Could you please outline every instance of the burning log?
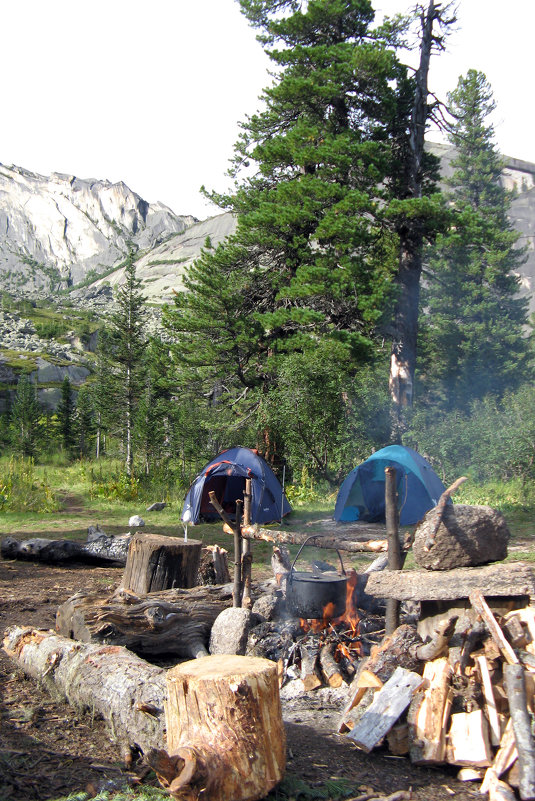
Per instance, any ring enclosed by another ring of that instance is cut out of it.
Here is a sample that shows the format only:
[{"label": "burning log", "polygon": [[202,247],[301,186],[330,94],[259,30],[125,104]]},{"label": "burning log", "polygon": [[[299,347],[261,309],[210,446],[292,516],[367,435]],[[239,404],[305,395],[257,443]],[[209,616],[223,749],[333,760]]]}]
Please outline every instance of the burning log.
[{"label": "burning log", "polygon": [[319,653],[319,646],[304,645],[300,645],[301,668],[300,677],[303,682],[305,691],[310,691],[322,686],[322,681],[319,675],[317,664]]},{"label": "burning log", "polygon": [[167,673],[168,701],[166,707],[167,729],[167,754],[162,748],[148,754],[148,762],[155,770],[162,784],[174,798],[183,801],[195,801],[200,797],[216,801],[244,801],[262,798],[282,779],[285,767],[285,734],[279,699],[277,666],[269,661],[252,657],[216,656],[176,666]]},{"label": "burning log", "polygon": [[141,596],[120,589],[111,596],[77,594],[59,607],[56,618],[56,629],[59,634],[85,642],[111,643],[127,647],[134,652],[156,654],[169,653],[188,658],[206,655],[212,625],[221,611],[230,605],[231,599],[228,587],[197,587],[189,589],[177,589]]},{"label": "burning log", "polygon": [[151,534],[137,534],[131,539],[122,584],[125,589],[137,594],[143,594],[180,587],[194,587],[197,583],[197,578],[200,562],[202,542],[194,540],[188,540]]},{"label": "burning log", "polygon": [[344,679],[339,669],[338,663],[336,662],[331,649],[331,645],[328,643],[322,646],[319,653],[319,658],[321,669],[327,683],[330,687],[337,688],[343,685]]}]

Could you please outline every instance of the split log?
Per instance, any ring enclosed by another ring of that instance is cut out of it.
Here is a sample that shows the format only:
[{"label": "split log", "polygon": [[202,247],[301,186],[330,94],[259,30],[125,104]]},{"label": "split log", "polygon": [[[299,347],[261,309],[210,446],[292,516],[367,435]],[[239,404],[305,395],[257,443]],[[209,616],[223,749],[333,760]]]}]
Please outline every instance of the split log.
[{"label": "split log", "polygon": [[306,692],[316,689],[322,685],[322,681],[319,675],[317,664],[319,653],[319,647],[300,645],[301,667],[300,677],[303,682],[304,688]]},{"label": "split log", "polygon": [[200,561],[202,542],[195,540],[187,540],[159,535],[139,533],[133,536],[129,549],[122,584],[124,588],[136,594],[143,594],[180,587],[189,588],[196,586]]},{"label": "split log", "polygon": [[196,801],[199,797],[217,801],[255,801],[264,797],[283,777],[285,766],[285,734],[281,711],[276,663],[253,657],[219,655],[176,666],[167,672],[168,701],[166,705],[167,737],[167,753],[160,749],[148,755],[148,762],[155,770],[163,786],[179,801]]},{"label": "split log", "polygon": [[517,617],[526,628],[528,633],[529,640],[525,646],[525,650],[532,655],[535,656],[535,607],[529,606],[524,608],[510,612],[505,616],[507,620],[511,617]]},{"label": "split log", "polygon": [[56,618],[56,630],[64,636],[84,642],[104,643],[124,646],[137,653],[158,654],[167,653],[188,658],[208,655],[208,646],[212,625],[220,613],[232,603],[229,587],[217,587],[208,586],[188,589],[177,589],[141,596],[120,589],[111,596],[76,594],[59,607]]},{"label": "split log", "polygon": [[490,633],[492,638],[509,664],[518,664],[519,660],[510,644],[505,638],[502,631],[484,598],[480,590],[474,590],[469,597],[470,602],[475,610],[482,618]]},{"label": "split log", "polygon": [[346,735],[355,742],[357,746],[368,753],[383,739],[409,705],[414,694],[421,686],[423,680],[420,675],[398,667],[391,677],[375,695],[371,704],[353,729]]},{"label": "split log", "polygon": [[489,792],[489,788],[492,782],[508,770],[518,757],[513,728],[512,720],[509,719],[500,741],[500,747],[491,766],[487,769],[484,779],[480,788],[480,793],[485,794]]},{"label": "split log", "polygon": [[509,664],[504,666],[504,672],[505,684],[518,754],[519,770],[519,791],[522,801],[532,801],[535,797],[535,741],[531,732],[531,719],[527,707],[524,673],[524,669],[521,665]]},{"label": "split log", "polygon": [[512,788],[505,782],[500,780],[494,776],[490,779],[488,791],[489,793],[489,801],[516,801],[516,795]]},{"label": "split log", "polygon": [[313,547],[342,550],[350,552],[376,552],[387,551],[387,539],[367,540],[362,541],[355,535],[344,537],[342,534],[336,537],[321,534],[311,537],[307,534],[262,528],[257,525],[242,526],[241,532],[244,539],[255,539],[282,544],[301,545],[306,541]]},{"label": "split log", "polygon": [[131,539],[131,535],[109,536],[102,532],[99,536],[93,538],[84,543],[68,540],[51,540],[43,538],[35,538],[24,540],[18,540],[12,537],[5,537],[0,544],[0,553],[4,559],[14,559],[41,562],[52,564],[61,564],[71,562],[76,562],[92,564],[111,564],[122,565],[126,563],[128,549]]},{"label": "split log", "polygon": [[471,712],[454,713],[451,717],[451,726],[448,735],[447,762],[454,765],[476,767],[486,767],[492,764],[492,753],[488,733],[486,721],[481,710],[475,710]]},{"label": "split log", "polygon": [[143,753],[160,746],[164,739],[164,726],[165,670],[147,663],[122,647],[84,644],[67,639],[49,631],[40,631],[30,628],[12,627],[6,631],[2,648],[26,674],[42,683],[47,691],[56,699],[66,699],[72,706],[100,714],[107,723],[112,740],[118,743],[124,756],[136,749]]},{"label": "split log", "polygon": [[479,669],[485,702],[487,717],[489,722],[492,744],[496,746],[500,745],[501,735],[500,723],[499,721],[491,678],[487,660],[485,655],[479,655],[474,658]]},{"label": "split log", "polygon": [[340,672],[338,663],[335,660],[329,643],[327,643],[320,649],[319,658],[321,669],[327,683],[330,687],[337,688],[343,684],[344,678]]},{"label": "split log", "polygon": [[451,706],[450,684],[453,671],[446,658],[442,657],[426,664],[424,668],[423,677],[425,683],[421,692],[416,695],[411,704],[407,718],[409,730],[410,755],[412,763],[420,765],[441,763],[445,760],[446,744],[445,732]]}]

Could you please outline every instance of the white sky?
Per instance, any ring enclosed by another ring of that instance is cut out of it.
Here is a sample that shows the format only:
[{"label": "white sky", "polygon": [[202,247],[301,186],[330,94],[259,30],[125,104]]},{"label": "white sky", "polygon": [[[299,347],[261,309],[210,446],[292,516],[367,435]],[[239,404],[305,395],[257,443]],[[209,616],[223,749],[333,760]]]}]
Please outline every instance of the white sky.
[{"label": "white sky", "polygon": [[[259,93],[270,81],[266,71],[268,62],[234,0],[40,0],[19,0],[2,4],[0,62],[2,81],[2,127],[0,135],[0,163],[17,165],[47,175],[54,171],[114,181],[121,180],[148,201],[161,201],[180,214],[194,214],[201,219],[219,212],[198,193],[201,185],[221,191],[228,184],[225,176],[239,130],[238,122],[257,110]],[[494,118],[497,145],[504,154],[535,162],[533,51],[535,47],[535,1],[511,0],[505,5],[497,0],[459,0],[459,29],[449,37],[448,53],[434,57],[429,87],[443,98],[470,67],[485,72],[499,107]],[[391,14],[410,8],[411,0],[375,0],[375,10]]]}]

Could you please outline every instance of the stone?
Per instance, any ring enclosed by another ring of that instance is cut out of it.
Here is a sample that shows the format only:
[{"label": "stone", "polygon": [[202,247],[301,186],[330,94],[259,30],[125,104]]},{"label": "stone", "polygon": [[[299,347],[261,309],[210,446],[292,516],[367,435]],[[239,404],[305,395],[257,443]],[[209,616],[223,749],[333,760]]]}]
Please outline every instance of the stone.
[{"label": "stone", "polygon": [[144,519],[140,516],[138,515],[134,515],[129,518],[129,522],[128,525],[132,527],[142,527],[146,524],[145,523]]},{"label": "stone", "polygon": [[224,654],[245,655],[249,631],[251,627],[252,615],[250,610],[243,608],[231,607],[220,613],[214,622],[211,631],[209,649],[211,655],[220,654]]},{"label": "stone", "polygon": [[152,504],[145,510],[149,512],[152,511],[160,511],[164,509],[167,505],[167,503],[163,502],[156,502]]},{"label": "stone", "polygon": [[426,515],[416,530],[413,551],[415,561],[418,566],[430,570],[450,570],[455,568],[476,566],[502,560],[507,556],[507,545],[510,535],[507,524],[502,514],[488,506],[473,506],[461,504],[455,505],[451,504],[447,506],[435,537],[435,544],[428,550],[424,549],[434,520],[433,510]]}]

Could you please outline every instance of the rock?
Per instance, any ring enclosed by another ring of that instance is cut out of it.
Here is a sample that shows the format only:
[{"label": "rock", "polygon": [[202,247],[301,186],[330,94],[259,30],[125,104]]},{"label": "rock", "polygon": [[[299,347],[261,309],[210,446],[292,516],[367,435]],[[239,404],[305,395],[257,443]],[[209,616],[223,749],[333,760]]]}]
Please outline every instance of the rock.
[{"label": "rock", "polygon": [[146,524],[145,523],[144,519],[138,515],[134,515],[129,518],[129,522],[128,525],[132,527],[142,527]]},{"label": "rock", "polygon": [[155,502],[146,509],[146,511],[150,512],[151,511],[160,511],[164,509],[167,505],[167,503],[163,502]]},{"label": "rock", "polygon": [[209,649],[211,654],[227,654],[244,655],[246,650],[248,636],[251,625],[252,614],[250,610],[243,608],[237,608],[233,607],[226,609],[220,613],[214,622],[211,632]]},{"label": "rock", "polygon": [[273,592],[262,595],[257,599],[253,605],[252,610],[259,622],[270,621],[280,616],[281,612],[285,605],[284,599],[282,597],[282,593],[280,592]]},{"label": "rock", "polygon": [[426,552],[425,544],[429,536],[434,517],[431,510],[417,527],[413,548],[414,558],[418,566],[430,570],[448,570],[460,567],[477,566],[504,559],[507,555],[507,544],[510,533],[503,515],[499,512],[487,506],[452,505],[447,506],[435,538],[435,544]]}]

